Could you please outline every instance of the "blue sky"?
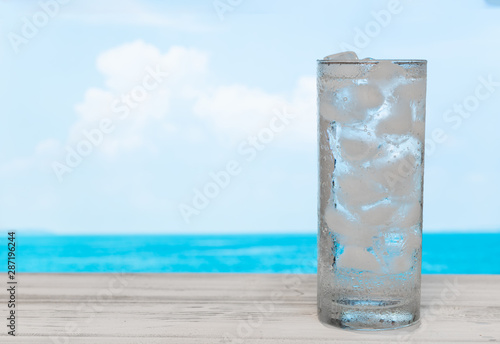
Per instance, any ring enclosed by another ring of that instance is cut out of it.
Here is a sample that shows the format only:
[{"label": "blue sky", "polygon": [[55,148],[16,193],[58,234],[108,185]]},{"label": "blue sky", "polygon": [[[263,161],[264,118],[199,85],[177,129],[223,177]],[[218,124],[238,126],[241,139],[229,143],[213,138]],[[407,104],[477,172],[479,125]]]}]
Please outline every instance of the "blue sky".
[{"label": "blue sky", "polygon": [[[428,59],[427,120],[426,137],[428,142],[425,171],[424,231],[500,229],[499,141],[500,75],[500,7],[494,7],[495,1],[470,0],[458,1],[357,1],[208,1],[170,2],[126,0],[118,1],[44,0],[16,2],[0,1],[0,90],[3,95],[0,132],[0,228],[41,229],[58,233],[184,233],[316,232],[317,169],[315,83],[316,59],[341,50],[346,44],[355,47],[360,56],[379,58],[419,58]],[[70,150],[90,152],[71,167],[66,162]],[[488,91],[485,82],[491,90],[476,104],[474,98],[478,87]],[[453,107],[466,104],[472,110],[462,115]],[[100,130],[89,147],[86,134]],[[356,44],[360,32],[366,36],[363,45]],[[202,200],[192,201],[200,191],[208,200]],[[222,176],[218,187],[214,182],[214,175]]]}]

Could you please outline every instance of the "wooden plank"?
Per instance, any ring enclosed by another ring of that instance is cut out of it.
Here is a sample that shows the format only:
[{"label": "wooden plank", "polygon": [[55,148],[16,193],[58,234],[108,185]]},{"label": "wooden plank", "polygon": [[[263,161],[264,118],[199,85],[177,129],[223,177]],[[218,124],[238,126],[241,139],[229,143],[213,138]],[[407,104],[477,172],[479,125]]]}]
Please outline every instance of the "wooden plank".
[{"label": "wooden plank", "polygon": [[18,279],[18,336],[14,339],[3,330],[0,334],[0,343],[132,343],[136,344],[155,343],[193,344],[234,343],[272,344],[277,343],[394,343],[398,342],[429,343],[472,343],[500,341],[500,275],[423,275],[421,325],[399,330],[372,332],[354,332],[324,327],[318,322],[316,314],[316,275],[247,274],[21,274]]}]

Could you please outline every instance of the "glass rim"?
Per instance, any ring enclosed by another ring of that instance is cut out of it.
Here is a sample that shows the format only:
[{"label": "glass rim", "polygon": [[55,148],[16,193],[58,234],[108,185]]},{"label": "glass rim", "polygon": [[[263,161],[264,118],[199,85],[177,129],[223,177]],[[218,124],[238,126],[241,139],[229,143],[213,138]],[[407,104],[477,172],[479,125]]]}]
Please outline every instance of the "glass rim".
[{"label": "glass rim", "polygon": [[388,61],[399,64],[427,64],[427,60],[423,59],[384,59],[362,60],[357,60],[352,61],[344,60],[345,61],[339,60],[332,60],[318,59],[317,62],[319,64],[360,64],[358,65],[367,64],[377,64],[380,62]]}]

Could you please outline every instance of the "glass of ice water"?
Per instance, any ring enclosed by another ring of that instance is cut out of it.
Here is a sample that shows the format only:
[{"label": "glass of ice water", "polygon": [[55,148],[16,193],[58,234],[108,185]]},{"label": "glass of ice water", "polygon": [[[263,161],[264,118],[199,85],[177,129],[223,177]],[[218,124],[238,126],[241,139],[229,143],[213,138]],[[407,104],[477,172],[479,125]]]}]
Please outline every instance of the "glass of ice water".
[{"label": "glass of ice water", "polygon": [[319,109],[318,130],[319,152],[318,315],[322,323],[342,328],[371,330],[400,328],[415,323],[420,316],[421,256],[425,116],[426,74],[426,60],[358,60],[354,53],[341,53],[318,61],[318,103]]}]

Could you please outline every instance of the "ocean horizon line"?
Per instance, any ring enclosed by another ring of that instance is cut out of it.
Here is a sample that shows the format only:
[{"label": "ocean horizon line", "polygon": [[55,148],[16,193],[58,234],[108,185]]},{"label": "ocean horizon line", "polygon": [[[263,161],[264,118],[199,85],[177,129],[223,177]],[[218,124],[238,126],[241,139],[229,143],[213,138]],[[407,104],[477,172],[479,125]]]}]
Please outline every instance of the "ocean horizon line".
[{"label": "ocean horizon line", "polygon": [[[144,232],[74,232],[61,232],[41,230],[21,229],[2,229],[0,232],[8,233],[13,231],[24,236],[264,236],[268,235],[273,236],[316,236],[318,231],[296,231],[284,232],[280,231],[274,232],[270,231],[256,232],[246,231],[229,233],[231,232]],[[500,234],[500,228],[494,228],[490,229],[479,229],[475,230],[465,229],[448,229],[442,230],[427,229],[422,230],[424,235],[429,234]]]}]

